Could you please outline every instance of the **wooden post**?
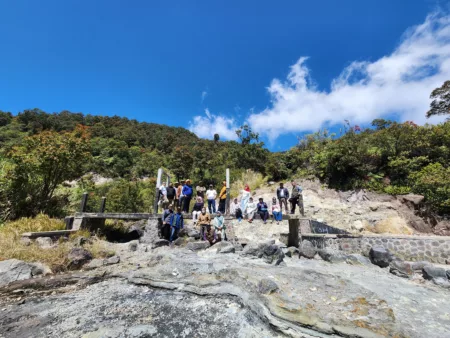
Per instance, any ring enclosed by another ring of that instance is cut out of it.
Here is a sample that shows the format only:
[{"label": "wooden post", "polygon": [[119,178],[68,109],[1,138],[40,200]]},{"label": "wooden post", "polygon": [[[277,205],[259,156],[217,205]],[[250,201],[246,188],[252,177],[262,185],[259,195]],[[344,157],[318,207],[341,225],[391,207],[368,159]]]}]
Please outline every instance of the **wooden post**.
[{"label": "wooden post", "polygon": [[229,215],[230,209],[230,172],[228,167],[226,170],[226,194],[227,192],[226,201],[226,210],[225,208],[226,215]]},{"label": "wooden post", "polygon": [[106,202],[106,197],[102,197],[100,206],[99,213],[103,213],[105,212]]},{"label": "wooden post", "polygon": [[86,192],[84,192],[82,196],[82,198],[80,206],[80,212],[85,212],[86,210],[88,198],[88,193]]},{"label": "wooden post", "polygon": [[159,189],[161,185],[163,169],[159,167],[158,172],[156,185],[155,194],[154,209],[154,213],[155,215],[158,214],[158,209],[159,193]]}]

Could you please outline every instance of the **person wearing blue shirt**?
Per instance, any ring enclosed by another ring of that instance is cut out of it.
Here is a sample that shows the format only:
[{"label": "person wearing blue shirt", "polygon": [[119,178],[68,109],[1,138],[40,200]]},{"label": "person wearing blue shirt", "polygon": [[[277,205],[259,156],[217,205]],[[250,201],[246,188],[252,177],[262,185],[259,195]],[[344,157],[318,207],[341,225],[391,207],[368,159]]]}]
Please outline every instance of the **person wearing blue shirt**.
[{"label": "person wearing blue shirt", "polygon": [[193,189],[191,183],[192,182],[188,179],[182,189],[182,194],[184,198],[183,203],[183,212],[185,213],[189,213],[189,209],[190,203],[193,193]]},{"label": "person wearing blue shirt", "polygon": [[178,236],[180,229],[183,229],[184,225],[184,221],[183,216],[181,212],[181,208],[177,208],[177,213],[171,215],[170,223],[170,227],[171,231],[169,242],[170,241],[171,244]]},{"label": "person wearing blue shirt", "polygon": [[257,211],[261,218],[264,222],[265,225],[269,216],[267,204],[263,201],[263,198],[259,198],[259,202],[257,205]]}]

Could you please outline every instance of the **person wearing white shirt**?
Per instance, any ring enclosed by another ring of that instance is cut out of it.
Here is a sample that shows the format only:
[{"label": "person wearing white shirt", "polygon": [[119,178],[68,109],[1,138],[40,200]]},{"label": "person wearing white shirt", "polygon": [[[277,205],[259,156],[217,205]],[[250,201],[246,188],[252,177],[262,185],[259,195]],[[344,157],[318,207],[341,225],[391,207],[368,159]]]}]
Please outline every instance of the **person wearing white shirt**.
[{"label": "person wearing white shirt", "polygon": [[252,223],[254,216],[255,213],[257,209],[257,204],[254,202],[252,197],[250,197],[246,207],[246,213],[248,220],[248,222]]},{"label": "person wearing white shirt", "polygon": [[210,214],[212,214],[216,213],[216,205],[217,191],[214,189],[212,184],[211,184],[206,192],[206,196],[208,203],[208,209]]}]

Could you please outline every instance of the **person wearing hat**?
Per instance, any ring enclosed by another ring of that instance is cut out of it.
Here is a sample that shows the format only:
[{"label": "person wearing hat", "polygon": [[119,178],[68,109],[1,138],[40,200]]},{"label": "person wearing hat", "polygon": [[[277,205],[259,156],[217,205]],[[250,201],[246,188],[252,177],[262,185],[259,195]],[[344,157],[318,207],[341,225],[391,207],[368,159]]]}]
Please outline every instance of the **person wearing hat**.
[{"label": "person wearing hat", "polygon": [[217,211],[216,216],[214,219],[214,226],[216,233],[219,236],[218,241],[223,240],[225,241],[226,239],[226,235],[225,230],[226,228],[224,218],[221,212],[219,211]]},{"label": "person wearing hat", "polygon": [[223,181],[223,186],[220,192],[219,197],[219,206],[218,210],[222,213],[225,213],[226,202],[227,194],[226,181]]},{"label": "person wearing hat", "polygon": [[208,204],[208,209],[210,214],[212,214],[216,213],[216,205],[217,191],[214,189],[212,183],[211,185],[210,183],[209,188],[206,192],[206,196]]},{"label": "person wearing hat", "polygon": [[183,199],[184,197],[183,204],[183,212],[185,213],[189,213],[189,208],[193,193],[193,189],[191,185],[191,181],[188,179],[187,178],[186,183],[182,189]]}]

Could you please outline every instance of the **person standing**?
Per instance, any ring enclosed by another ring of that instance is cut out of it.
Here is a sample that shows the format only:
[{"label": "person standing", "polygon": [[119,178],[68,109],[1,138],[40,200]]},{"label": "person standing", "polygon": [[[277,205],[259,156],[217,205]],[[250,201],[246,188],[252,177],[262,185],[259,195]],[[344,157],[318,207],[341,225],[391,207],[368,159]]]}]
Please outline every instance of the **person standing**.
[{"label": "person standing", "polygon": [[218,241],[222,240],[225,241],[227,240],[225,230],[226,229],[224,217],[220,211],[217,211],[216,216],[214,219],[214,226],[216,233],[219,236]]},{"label": "person standing", "polygon": [[201,213],[198,217],[198,222],[200,229],[201,237],[203,240],[205,232],[207,228],[210,224],[211,223],[211,219],[210,214],[206,213],[206,209],[204,206],[201,211]]},{"label": "person standing", "polygon": [[301,215],[304,216],[304,208],[303,201],[302,188],[294,181],[292,181],[292,186],[293,186],[292,190],[291,197],[289,200],[291,204],[291,214],[294,214],[297,205],[299,206],[299,210]]},{"label": "person standing", "polygon": [[223,214],[225,213],[226,202],[227,194],[226,181],[223,181],[223,186],[220,192],[219,197],[219,206],[218,210]]},{"label": "person standing", "polygon": [[166,184],[167,183],[163,182],[159,189],[159,204],[162,208],[163,210],[167,209],[168,205],[169,205],[167,197],[167,191]]},{"label": "person standing", "polygon": [[179,199],[181,192],[180,184],[181,183],[177,182],[175,184],[175,196],[173,205],[176,206],[180,205],[179,204]]},{"label": "person standing", "polygon": [[162,224],[161,233],[161,237],[167,240],[170,238],[170,228],[171,218],[173,215],[173,206],[171,203],[168,208],[169,209],[164,210],[162,218]]},{"label": "person standing", "polygon": [[248,202],[247,205],[245,213],[246,213],[247,217],[249,223],[252,223],[254,216],[255,213],[257,209],[257,204],[254,202],[252,197],[250,197]]},{"label": "person standing", "polygon": [[289,193],[287,188],[285,188],[283,183],[280,183],[279,189],[278,187],[277,190],[277,197],[279,202],[280,210],[281,212],[282,210],[283,204],[285,207],[285,212],[288,213],[288,210],[287,201],[289,198]]},{"label": "person standing", "polygon": [[174,188],[172,183],[169,183],[169,185],[166,189],[166,194],[168,201],[169,204],[173,204],[176,194],[176,189]]},{"label": "person standing", "polygon": [[263,198],[259,198],[259,202],[257,205],[257,210],[258,212],[265,225],[269,216],[267,204],[263,201]]},{"label": "person standing", "polygon": [[275,221],[277,222],[277,225],[279,225],[279,222],[282,221],[282,213],[280,204],[277,202],[277,198],[275,197],[273,197],[271,207],[273,219],[272,222]]},{"label": "person standing", "polygon": [[183,198],[183,212],[185,213],[189,213],[189,209],[191,198],[192,200],[193,190],[191,184],[191,182],[188,178],[182,190]]},{"label": "person standing", "polygon": [[211,185],[210,183],[209,188],[206,192],[206,196],[208,203],[208,209],[210,214],[212,214],[216,213],[216,205],[217,191],[214,189],[212,183]]},{"label": "person standing", "polygon": [[177,190],[179,203],[178,206],[178,207],[183,208],[183,204],[184,200],[183,191],[185,185],[185,181],[182,181],[178,188],[180,190]]},{"label": "person standing", "polygon": [[184,225],[184,221],[183,216],[181,212],[181,208],[178,208],[176,214],[172,214],[170,224],[170,229],[171,231],[169,240],[171,244],[178,236],[180,229],[183,229]]},{"label": "person standing", "polygon": [[241,191],[242,196],[241,197],[241,203],[240,201],[241,207],[241,211],[245,213],[249,199],[251,194],[250,189],[248,184],[245,184],[244,188],[245,189]]},{"label": "person standing", "polygon": [[205,196],[206,189],[201,182],[200,185],[196,187],[196,192],[197,196],[201,197],[203,200]]}]

